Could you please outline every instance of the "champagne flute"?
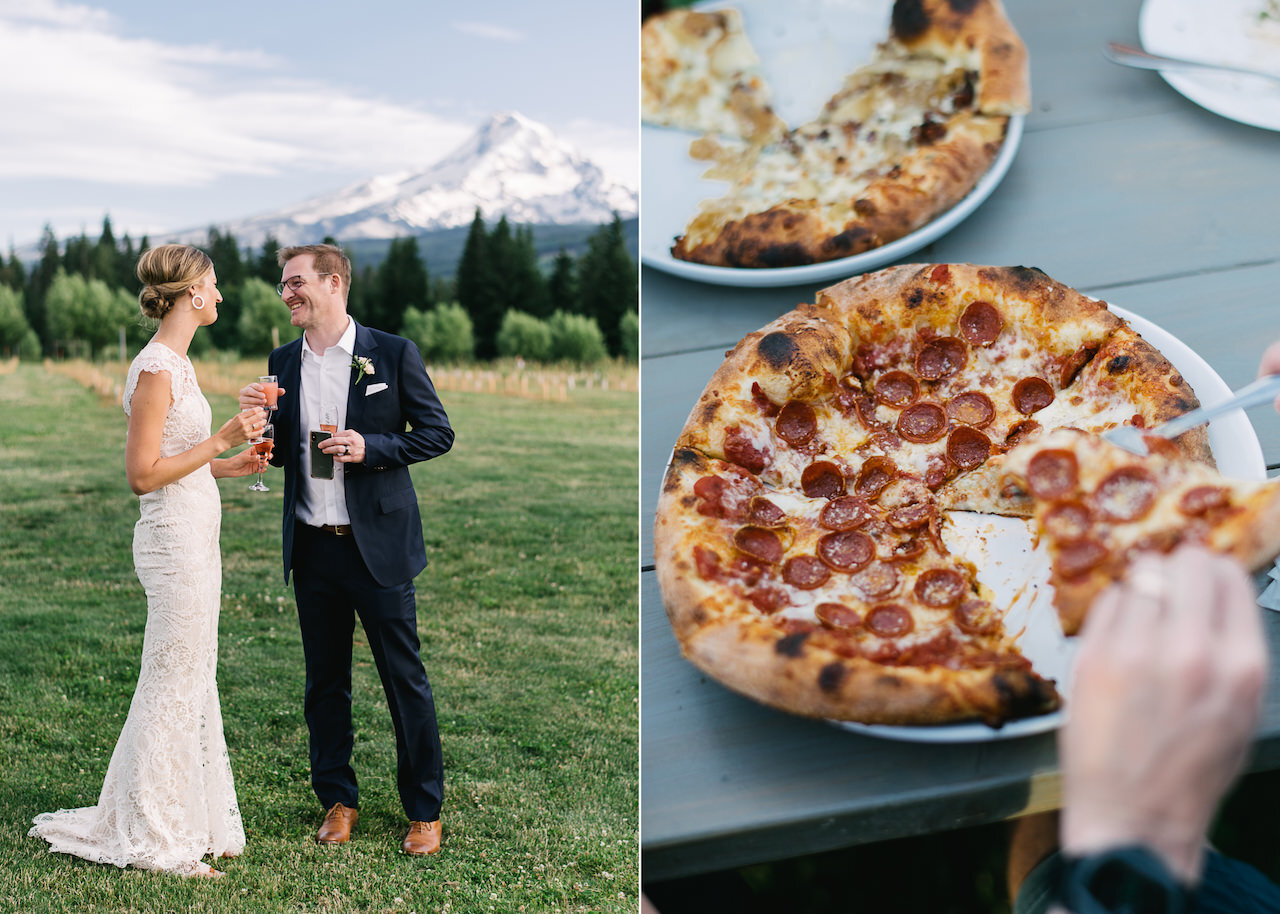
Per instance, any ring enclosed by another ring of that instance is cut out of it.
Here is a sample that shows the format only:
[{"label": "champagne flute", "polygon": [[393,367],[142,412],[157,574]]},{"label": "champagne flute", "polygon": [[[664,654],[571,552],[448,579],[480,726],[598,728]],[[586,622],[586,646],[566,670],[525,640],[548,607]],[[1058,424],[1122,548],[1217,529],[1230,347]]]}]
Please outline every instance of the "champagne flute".
[{"label": "champagne flute", "polygon": [[327,405],[321,407],[319,425],[321,430],[327,432],[331,436],[337,433],[337,424],[338,420],[336,407]]},{"label": "champagne flute", "polygon": [[[274,445],[274,426],[268,422],[262,430],[261,434],[250,442],[260,457],[270,458]],[[257,482],[249,487],[251,491],[271,491],[263,483],[262,475],[264,470],[260,466]]]},{"label": "champagne flute", "polygon": [[266,408],[270,414],[278,409],[278,402],[279,388],[277,375],[267,375],[265,376],[260,376],[259,380],[266,398]]}]

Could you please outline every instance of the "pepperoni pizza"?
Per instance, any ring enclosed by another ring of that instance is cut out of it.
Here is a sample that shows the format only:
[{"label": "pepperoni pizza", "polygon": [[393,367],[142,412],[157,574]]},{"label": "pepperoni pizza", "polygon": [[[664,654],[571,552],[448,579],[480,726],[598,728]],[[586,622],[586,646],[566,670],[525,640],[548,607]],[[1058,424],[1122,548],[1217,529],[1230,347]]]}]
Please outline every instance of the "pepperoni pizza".
[{"label": "pepperoni pizza", "polygon": [[[1075,451],[1082,487],[1060,497],[1050,483],[1040,442],[1052,442],[1051,454],[1067,451],[1051,431],[1062,426],[1095,433],[1120,424],[1148,427],[1197,406],[1195,394],[1171,363],[1105,305],[1028,268],[945,264],[899,266],[843,282],[742,340],[707,384],[676,444],[658,505],[654,552],[664,603],[686,657],[725,684],[764,703],[801,714],[871,723],[922,724],[978,719],[994,724],[1055,709],[1059,693],[1024,659],[980,570],[957,556],[944,540],[949,512],[959,510],[1038,519],[1054,551],[1054,583],[1065,626],[1073,631],[1096,590],[1122,571],[1132,548],[1166,548],[1182,537],[1197,536],[1224,550],[1252,536],[1238,520],[1276,502],[1272,487],[1256,498],[1218,478],[1203,428],[1181,436],[1162,460],[1187,480],[1168,492],[1171,469],[1151,468],[1158,503],[1184,507],[1137,512],[1150,490],[1124,474],[1093,479],[1094,452]],[[1253,558],[1280,548],[1274,524],[1239,553]],[[1101,559],[1086,551],[1092,541],[1106,548]],[[1092,513],[1075,515],[1077,501]]]}]

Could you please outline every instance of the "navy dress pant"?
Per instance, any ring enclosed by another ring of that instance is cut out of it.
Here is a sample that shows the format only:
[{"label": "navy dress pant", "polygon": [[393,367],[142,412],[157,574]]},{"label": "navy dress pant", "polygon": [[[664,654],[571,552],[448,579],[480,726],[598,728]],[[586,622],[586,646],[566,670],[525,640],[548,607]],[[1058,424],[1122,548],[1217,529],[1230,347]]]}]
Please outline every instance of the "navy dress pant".
[{"label": "navy dress pant", "polygon": [[382,681],[395,732],[397,751],[397,784],[404,811],[411,821],[433,821],[439,818],[443,794],[442,752],[431,688],[421,660],[416,616],[415,591],[412,581],[384,588],[372,578],[351,535],[340,536],[298,523],[294,539],[293,578],[306,666],[304,713],[309,732],[312,787],[325,810],[337,803],[359,808],[358,782],[350,761],[354,743],[351,684],[354,620],[358,614]]}]

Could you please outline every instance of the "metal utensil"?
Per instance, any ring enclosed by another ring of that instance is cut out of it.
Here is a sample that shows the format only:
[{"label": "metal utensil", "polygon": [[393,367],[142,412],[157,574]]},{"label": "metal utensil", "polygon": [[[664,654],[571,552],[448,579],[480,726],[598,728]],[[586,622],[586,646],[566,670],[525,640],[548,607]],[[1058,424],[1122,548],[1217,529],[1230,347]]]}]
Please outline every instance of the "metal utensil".
[{"label": "metal utensil", "polygon": [[1136,68],[1163,71],[1194,71],[1230,73],[1259,77],[1280,82],[1280,73],[1263,71],[1222,64],[1156,55],[1134,46],[1112,41],[1108,43],[1104,51],[1104,56],[1115,63]]},{"label": "metal utensil", "polygon": [[1112,443],[1133,453],[1144,456],[1149,453],[1144,439],[1151,436],[1170,439],[1192,428],[1205,423],[1218,416],[1238,408],[1242,409],[1274,400],[1280,393],[1280,373],[1261,377],[1237,391],[1228,399],[1212,406],[1202,406],[1152,428],[1144,429],[1126,425],[1117,427],[1104,433],[1103,437]]}]

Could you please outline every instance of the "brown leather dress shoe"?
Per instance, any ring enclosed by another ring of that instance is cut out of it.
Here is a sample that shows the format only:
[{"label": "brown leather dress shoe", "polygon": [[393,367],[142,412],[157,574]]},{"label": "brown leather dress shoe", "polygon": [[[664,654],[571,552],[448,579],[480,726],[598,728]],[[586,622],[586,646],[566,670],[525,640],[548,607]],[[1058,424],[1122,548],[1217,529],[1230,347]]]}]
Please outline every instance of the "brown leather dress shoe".
[{"label": "brown leather dress shoe", "polygon": [[352,829],[358,820],[358,811],[339,803],[329,809],[316,835],[316,843],[328,845],[341,844],[349,841]]},{"label": "brown leather dress shoe", "polygon": [[430,822],[414,821],[410,823],[409,831],[401,845],[402,851],[407,854],[420,856],[434,854],[440,851],[441,847],[442,833],[441,819]]}]

